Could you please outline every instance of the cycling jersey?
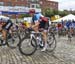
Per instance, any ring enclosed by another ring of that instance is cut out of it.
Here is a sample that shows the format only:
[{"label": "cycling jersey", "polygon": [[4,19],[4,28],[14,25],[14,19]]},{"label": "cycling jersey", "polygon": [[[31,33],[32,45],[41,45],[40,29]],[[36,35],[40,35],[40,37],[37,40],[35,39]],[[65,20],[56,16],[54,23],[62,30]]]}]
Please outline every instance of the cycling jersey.
[{"label": "cycling jersey", "polygon": [[27,27],[31,26],[30,25],[26,20],[25,22],[22,23]]},{"label": "cycling jersey", "polygon": [[72,22],[71,21],[67,21],[66,24],[66,25],[69,30],[72,25]]},{"label": "cycling jersey", "polygon": [[3,29],[8,30],[10,29],[13,24],[11,20],[9,19],[10,20],[6,20],[4,25],[2,27]]},{"label": "cycling jersey", "polygon": [[35,23],[39,21],[41,16],[42,17],[44,16],[40,13],[38,13],[34,14],[34,16],[32,18],[32,22]]},{"label": "cycling jersey", "polygon": [[32,17],[32,23],[35,24],[36,22],[40,22],[39,27],[40,28],[48,29],[47,21],[46,23],[45,21],[41,19],[41,17],[45,18],[41,13],[37,13],[33,15],[35,16]]}]

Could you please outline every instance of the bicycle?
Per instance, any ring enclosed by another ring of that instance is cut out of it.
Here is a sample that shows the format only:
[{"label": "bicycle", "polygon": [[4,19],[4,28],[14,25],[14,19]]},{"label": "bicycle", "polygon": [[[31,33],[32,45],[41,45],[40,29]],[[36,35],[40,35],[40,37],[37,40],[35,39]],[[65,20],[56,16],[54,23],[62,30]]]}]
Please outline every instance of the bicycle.
[{"label": "bicycle", "polygon": [[[2,33],[0,32],[0,46],[4,46],[4,45],[7,45],[8,47],[10,47],[10,48],[16,48],[19,45],[20,40],[22,39],[20,37],[19,34],[17,30],[16,31],[12,32],[12,34],[8,30],[6,35],[6,42],[5,43],[3,43],[3,39],[2,39]],[[13,34],[13,35],[12,35]]]},{"label": "bicycle", "polygon": [[[51,52],[55,50],[56,46],[56,41],[55,36],[53,32],[51,32],[47,34],[48,38],[47,36],[47,45],[48,43],[47,51],[50,51]],[[31,40],[33,41],[31,41],[32,43],[35,38],[36,41],[38,46],[37,47],[39,46],[41,49],[43,48],[45,44],[44,45],[43,34],[42,36],[41,32],[35,33],[35,32],[33,33],[37,35],[37,38],[36,38],[33,36],[34,39]],[[32,46],[35,46],[33,43],[32,44]]]},{"label": "bicycle", "polygon": [[[26,35],[24,36],[26,37],[22,38],[19,44],[19,51],[24,55],[28,56],[34,54],[37,49],[37,44],[35,39],[33,38],[32,33],[33,35],[32,31],[25,30]],[[35,47],[33,46],[31,45],[35,45]],[[33,41],[35,42],[32,42]]]},{"label": "bicycle", "polygon": [[[41,32],[36,33],[37,32],[31,31],[30,33],[26,34],[26,37],[22,39],[22,41],[20,42],[19,49],[21,53],[25,55],[31,55],[34,54],[36,52],[38,45],[40,48],[43,48],[44,47],[44,40],[43,40],[43,36]],[[46,49],[51,52],[54,51],[56,47],[56,39],[55,39],[55,36],[53,32],[50,32],[50,31],[48,32],[47,36],[49,37],[47,38],[48,48]],[[30,41],[26,43],[26,39],[29,39],[28,41]],[[25,48],[22,46],[22,43],[25,46]],[[32,47],[31,53],[30,50],[31,48],[30,47]],[[29,49],[29,52],[27,53],[28,50]],[[26,33],[29,31],[26,31]],[[26,47],[27,44],[28,46]],[[26,49],[28,47],[28,49]],[[29,46],[31,46],[29,47]],[[23,43],[24,43],[24,44]],[[24,49],[24,50],[23,50]]]}]

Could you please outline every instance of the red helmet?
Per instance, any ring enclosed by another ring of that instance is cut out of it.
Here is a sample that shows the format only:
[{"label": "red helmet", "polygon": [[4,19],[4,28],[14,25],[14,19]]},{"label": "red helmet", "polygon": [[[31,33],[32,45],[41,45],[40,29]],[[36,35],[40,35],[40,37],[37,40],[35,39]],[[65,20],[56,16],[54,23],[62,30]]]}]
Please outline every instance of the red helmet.
[{"label": "red helmet", "polygon": [[29,13],[35,13],[35,9],[31,9],[30,8]]}]

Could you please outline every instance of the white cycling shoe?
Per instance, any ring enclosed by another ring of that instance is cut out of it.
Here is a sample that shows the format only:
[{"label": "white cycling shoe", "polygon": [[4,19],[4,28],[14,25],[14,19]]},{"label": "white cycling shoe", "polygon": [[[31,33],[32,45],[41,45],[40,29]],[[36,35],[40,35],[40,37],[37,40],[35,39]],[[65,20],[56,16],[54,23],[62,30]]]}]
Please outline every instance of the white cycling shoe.
[{"label": "white cycling shoe", "polygon": [[45,45],[41,51],[42,51],[42,52],[47,50],[47,48],[48,44],[45,44]]}]

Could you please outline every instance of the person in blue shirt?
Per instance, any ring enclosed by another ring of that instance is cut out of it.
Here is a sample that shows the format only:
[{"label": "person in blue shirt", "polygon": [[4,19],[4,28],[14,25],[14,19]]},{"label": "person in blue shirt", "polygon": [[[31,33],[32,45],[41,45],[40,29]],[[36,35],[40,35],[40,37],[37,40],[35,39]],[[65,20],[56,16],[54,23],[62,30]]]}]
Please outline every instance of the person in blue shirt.
[{"label": "person in blue shirt", "polygon": [[48,20],[48,19],[44,17],[41,13],[35,13],[35,10],[33,9],[29,11],[30,14],[32,18],[32,25],[31,26],[34,31],[37,32],[39,31],[39,29],[44,31],[42,31],[44,42],[45,45],[41,51],[45,51],[47,48],[47,36],[48,26],[47,28],[48,24],[47,26],[46,23]]},{"label": "person in blue shirt", "polygon": [[71,29],[70,28],[72,25],[71,19],[70,21],[69,19],[66,23],[67,29]]},{"label": "person in blue shirt", "polygon": [[72,20],[72,25],[75,30],[75,20]]}]

